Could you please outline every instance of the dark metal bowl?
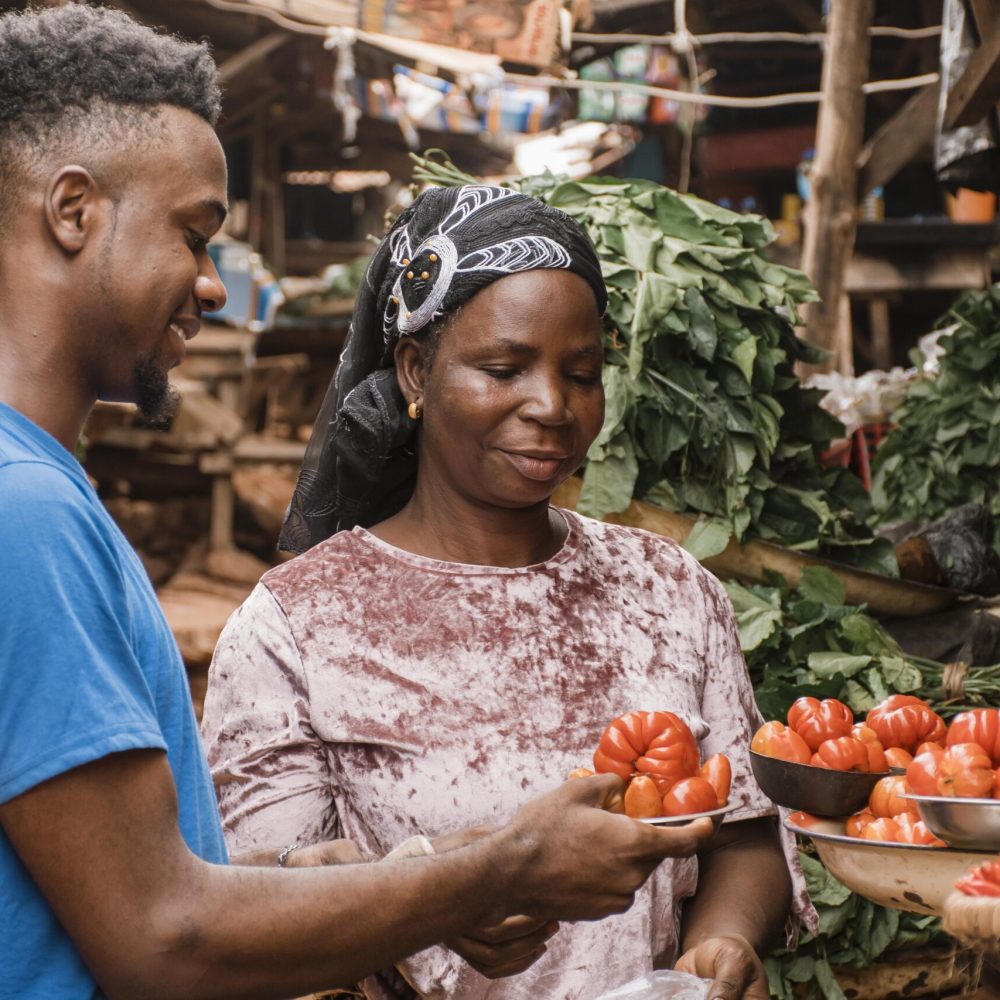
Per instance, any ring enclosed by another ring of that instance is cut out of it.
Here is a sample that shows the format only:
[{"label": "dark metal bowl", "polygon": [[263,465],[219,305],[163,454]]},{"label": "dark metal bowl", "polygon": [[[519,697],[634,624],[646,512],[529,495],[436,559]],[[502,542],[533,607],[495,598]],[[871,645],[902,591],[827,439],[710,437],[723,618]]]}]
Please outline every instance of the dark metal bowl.
[{"label": "dark metal bowl", "polygon": [[817,816],[840,817],[849,815],[865,807],[872,789],[878,781],[891,772],[865,773],[838,771],[815,766],[789,762],[750,751],[751,766],[755,779],[762,790],[774,803],[793,810],[806,812]]}]

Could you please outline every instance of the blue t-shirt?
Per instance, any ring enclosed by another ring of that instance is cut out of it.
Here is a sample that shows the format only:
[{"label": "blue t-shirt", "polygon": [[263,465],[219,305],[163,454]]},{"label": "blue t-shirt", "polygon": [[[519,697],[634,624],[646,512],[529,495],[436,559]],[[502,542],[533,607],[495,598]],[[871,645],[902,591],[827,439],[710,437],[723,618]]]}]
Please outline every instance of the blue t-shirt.
[{"label": "blue t-shirt", "polygon": [[[47,779],[115,752],[151,748],[165,750],[178,791],[180,831],[192,851],[210,862],[225,863],[226,853],[216,803],[179,652],[140,561],[99,500],[78,462],[51,436],[12,408],[0,403],[0,803],[7,802]],[[0,829],[0,998],[44,1000],[100,997],[100,991],[45,900]]]}]

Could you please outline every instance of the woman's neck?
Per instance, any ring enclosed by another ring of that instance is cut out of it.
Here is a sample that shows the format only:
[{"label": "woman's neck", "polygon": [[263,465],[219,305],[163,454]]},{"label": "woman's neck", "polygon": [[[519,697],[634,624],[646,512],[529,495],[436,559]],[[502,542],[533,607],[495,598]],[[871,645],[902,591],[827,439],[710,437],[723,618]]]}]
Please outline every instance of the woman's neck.
[{"label": "woman's neck", "polygon": [[418,482],[413,497],[399,513],[371,528],[372,534],[394,546],[417,555],[444,561],[487,566],[522,567],[545,561],[557,553],[565,540],[567,529],[564,519],[549,508],[547,501],[527,508],[495,508],[469,502],[452,494],[431,493]]}]

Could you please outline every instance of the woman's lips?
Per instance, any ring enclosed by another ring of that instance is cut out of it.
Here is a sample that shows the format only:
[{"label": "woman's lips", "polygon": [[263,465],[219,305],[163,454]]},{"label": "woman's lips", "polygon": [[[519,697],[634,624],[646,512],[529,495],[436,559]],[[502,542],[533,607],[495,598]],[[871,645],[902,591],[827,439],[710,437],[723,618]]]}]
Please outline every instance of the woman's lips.
[{"label": "woman's lips", "polygon": [[518,452],[505,450],[504,453],[519,472],[526,478],[537,481],[547,481],[553,479],[558,473],[567,459],[567,455],[554,455],[538,452]]}]

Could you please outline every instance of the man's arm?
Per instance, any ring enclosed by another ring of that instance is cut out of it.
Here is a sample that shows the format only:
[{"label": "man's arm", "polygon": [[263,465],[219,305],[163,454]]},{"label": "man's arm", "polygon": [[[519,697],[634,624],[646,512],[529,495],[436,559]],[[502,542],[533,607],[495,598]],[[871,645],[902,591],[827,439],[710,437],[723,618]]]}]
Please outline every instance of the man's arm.
[{"label": "man's arm", "polygon": [[714,980],[709,1000],[769,1000],[766,975],[758,957],[780,933],[789,913],[791,901],[791,880],[772,817],[725,823],[711,844],[699,856],[699,875],[696,895],[683,907],[681,957],[676,968]]},{"label": "man's arm", "polygon": [[474,927],[495,925],[514,912],[540,919],[595,919],[627,908],[640,885],[664,856],[691,855],[712,832],[708,820],[673,830],[656,828],[602,810],[621,798],[622,784],[610,775],[569,783],[523,807],[509,826],[477,842],[444,855],[378,863],[289,870],[209,865],[190,853],[178,832],[174,782],[164,754],[157,751],[134,751],[108,756],[41,784],[0,807],[0,824],[80,951],[108,998],[280,998],[350,983],[409,954]]}]

